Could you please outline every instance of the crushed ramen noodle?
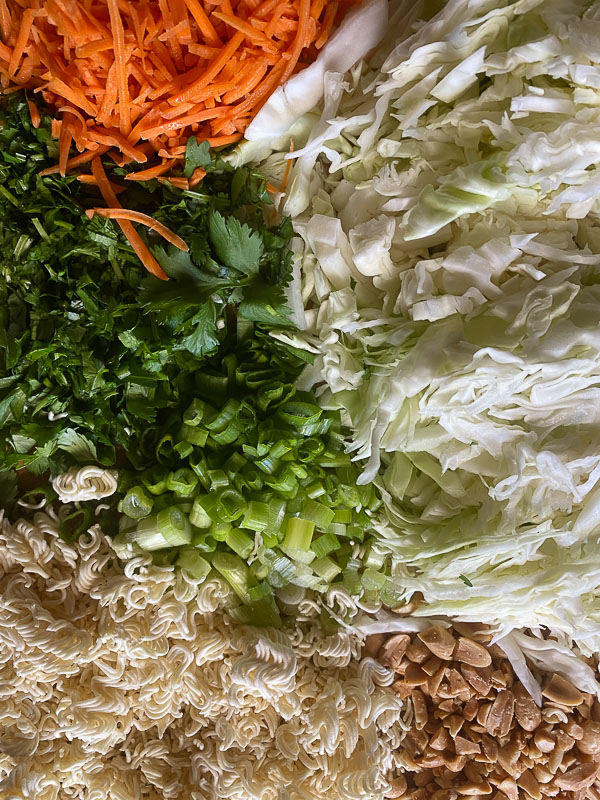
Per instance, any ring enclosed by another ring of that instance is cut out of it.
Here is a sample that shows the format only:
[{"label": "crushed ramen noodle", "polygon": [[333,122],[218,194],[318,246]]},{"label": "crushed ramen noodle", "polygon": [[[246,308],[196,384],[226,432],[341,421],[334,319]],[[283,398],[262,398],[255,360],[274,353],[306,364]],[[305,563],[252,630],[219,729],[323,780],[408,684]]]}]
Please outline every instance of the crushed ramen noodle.
[{"label": "crushed ramen noodle", "polygon": [[[227,586],[216,578],[199,585],[182,572],[152,565],[149,559],[136,559],[120,567],[108,540],[97,526],[73,545],[57,538],[58,517],[50,510],[12,525],[0,516],[0,797],[4,800],[105,800],[224,800],[382,799],[397,764],[394,754],[409,723],[401,702],[388,688],[393,674],[370,658],[358,660],[361,640],[344,629],[326,635],[318,626],[322,606],[310,598],[296,598],[295,620],[287,620],[282,630],[253,628],[233,623],[226,613]],[[334,613],[346,613],[353,601],[338,591],[326,599]]]}]

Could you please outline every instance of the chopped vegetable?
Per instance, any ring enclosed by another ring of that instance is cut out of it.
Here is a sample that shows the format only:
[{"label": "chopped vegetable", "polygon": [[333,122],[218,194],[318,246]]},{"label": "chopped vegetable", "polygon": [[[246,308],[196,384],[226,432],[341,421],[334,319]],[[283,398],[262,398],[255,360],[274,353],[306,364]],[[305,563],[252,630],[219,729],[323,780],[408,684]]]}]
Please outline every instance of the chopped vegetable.
[{"label": "chopped vegetable", "polygon": [[186,141],[192,134],[216,147],[238,141],[248,124],[272,92],[300,67],[303,52],[311,60],[354,0],[324,0],[311,6],[310,0],[290,0],[285,3],[258,3],[242,0],[220,4],[190,0],[171,5],[153,0],[120,3],[115,0],[99,0],[91,5],[78,0],[52,3],[50,9],[40,8],[37,0],[5,0],[3,10],[0,51],[0,88],[25,87],[40,93],[57,115],[54,131],[59,140],[59,168],[62,175],[75,164],[67,158],[71,141],[85,158],[104,146],[120,152],[123,162],[144,163],[158,154],[171,170],[182,161]]}]

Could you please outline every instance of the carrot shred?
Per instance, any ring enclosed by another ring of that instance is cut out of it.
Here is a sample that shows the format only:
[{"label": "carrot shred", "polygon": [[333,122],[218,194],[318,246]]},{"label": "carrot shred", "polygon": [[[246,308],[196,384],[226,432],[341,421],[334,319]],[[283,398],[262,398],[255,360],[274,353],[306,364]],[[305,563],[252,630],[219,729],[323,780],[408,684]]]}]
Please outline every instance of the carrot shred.
[{"label": "carrot shred", "polygon": [[41,122],[41,118],[40,113],[35,103],[29,100],[27,102],[30,114],[32,124],[35,129],[39,128]]},{"label": "carrot shred", "polygon": [[194,170],[189,180],[189,184],[190,188],[193,188],[199,184],[203,180],[206,175],[206,171],[203,167],[199,167]]},{"label": "carrot shred", "polygon": [[[279,191],[283,194],[285,192],[292,164],[292,160],[290,157],[287,161],[286,166]],[[289,152],[291,155],[294,151],[294,143],[293,139],[290,139],[290,145]]]},{"label": "carrot shred", "polygon": [[161,177],[157,179],[161,183],[166,184],[170,184],[175,187],[182,190],[187,190],[191,187],[188,179],[183,177]]},{"label": "carrot shred", "polygon": [[[272,92],[314,57],[348,8],[362,0],[0,0],[0,92],[7,93],[23,88],[39,92],[54,114],[70,112],[63,123],[56,119],[52,132],[59,141],[59,163],[55,172],[65,172],[106,152],[119,164],[161,159],[158,177],[163,177],[181,164],[187,139],[192,135],[222,147],[237,141]],[[72,143],[87,161],[77,162],[67,152]],[[40,123],[32,112],[33,124]]]},{"label": "carrot shred", "polygon": [[163,162],[147,169],[137,172],[133,172],[126,175],[124,179],[131,181],[146,181],[163,175],[171,169],[171,165],[166,162]]},{"label": "carrot shred", "polygon": [[[94,176],[89,174],[81,174],[77,176],[77,180],[82,183],[91,185],[98,186],[98,182]],[[126,191],[126,187],[120,186],[110,181],[110,186],[113,192],[117,195],[125,191]]]},{"label": "carrot shred", "polygon": [[[147,270],[161,280],[169,280],[167,276],[135,229],[131,221],[124,219],[118,219],[117,221],[123,233]],[[92,159],[92,174],[95,178],[105,203],[114,210],[118,210],[122,208],[113,190],[104,170],[100,157]]]},{"label": "carrot shred", "polygon": [[152,217],[141,212],[126,209],[114,208],[94,208],[86,210],[86,214],[91,220],[96,213],[102,217],[118,220],[124,220],[132,222],[137,222],[156,232],[176,247],[184,252],[188,252],[189,248],[184,240],[164,225]]}]

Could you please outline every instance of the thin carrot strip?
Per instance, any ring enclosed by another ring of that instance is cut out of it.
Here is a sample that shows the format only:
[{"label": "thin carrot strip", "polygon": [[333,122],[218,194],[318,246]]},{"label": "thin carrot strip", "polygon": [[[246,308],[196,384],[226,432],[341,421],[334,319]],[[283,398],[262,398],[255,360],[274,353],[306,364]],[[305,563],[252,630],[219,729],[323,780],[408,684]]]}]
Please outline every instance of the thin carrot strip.
[{"label": "thin carrot strip", "polygon": [[153,230],[179,249],[185,252],[189,252],[189,248],[184,240],[164,225],[150,216],[141,212],[125,209],[112,207],[114,208],[94,208],[86,210],[86,214],[90,220],[97,214],[102,217],[118,220],[123,220],[140,223]]},{"label": "thin carrot strip", "polygon": [[145,163],[148,157],[138,149],[132,147],[126,138],[121,135],[118,131],[101,131],[97,128],[88,128],[88,134],[90,139],[99,143],[108,145],[113,147],[117,147],[122,153],[138,163]]},{"label": "thin carrot strip", "polygon": [[179,118],[162,124],[146,130],[142,130],[140,135],[142,139],[147,140],[185,127],[186,126],[217,117],[224,113],[224,108],[215,108],[213,109],[206,109],[195,114]]},{"label": "thin carrot strip", "polygon": [[125,177],[125,180],[134,181],[144,181],[153,179],[163,175],[171,169],[171,165],[166,162],[162,163],[141,171],[128,173]]},{"label": "thin carrot strip", "polygon": [[228,25],[241,32],[247,37],[253,41],[268,47],[269,49],[273,49],[273,46],[271,42],[266,36],[246,22],[232,15],[222,13],[214,11],[212,16],[224,22]]},{"label": "thin carrot strip", "polygon": [[125,136],[129,134],[131,130],[130,107],[129,109],[130,100],[127,79],[127,73],[125,63],[125,48],[124,31],[118,3],[118,0],[107,0],[113,39],[118,88],[119,104],[120,132]]},{"label": "thin carrot strip", "polygon": [[27,102],[33,127],[38,129],[41,123],[41,119],[39,111],[35,103],[29,100]]},{"label": "thin carrot strip", "polygon": [[323,22],[319,35],[315,43],[315,47],[318,49],[322,49],[328,38],[334,22],[338,7],[338,2],[332,2],[326,7]]},{"label": "thin carrot strip", "polygon": [[172,106],[182,102],[186,102],[194,97],[195,93],[206,86],[221,70],[241,45],[244,39],[244,34],[237,32],[224,48],[219,57],[212,62],[202,77],[197,80],[184,91],[169,98],[168,101]]},{"label": "thin carrot strip", "polygon": [[12,52],[7,46],[0,42],[0,59],[8,63],[10,60]]},{"label": "thin carrot strip", "polygon": [[194,188],[197,185],[203,180],[206,175],[206,171],[203,167],[199,167],[194,170],[189,180],[189,184],[190,188]]},{"label": "thin carrot strip", "polygon": [[[287,160],[286,166],[279,191],[283,194],[285,191],[287,184],[292,164],[292,160],[291,158]],[[289,152],[291,155],[294,151],[294,143],[293,139],[290,139],[290,145]]]},{"label": "thin carrot strip", "polygon": [[58,95],[63,97],[68,100],[74,105],[84,110],[90,117],[96,117],[98,111],[97,107],[86,98],[82,90],[75,86],[69,86],[62,80],[56,77],[49,82],[47,88]]},{"label": "thin carrot strip", "polygon": [[19,30],[10,61],[9,60],[8,71],[13,77],[16,73],[26,48],[35,14],[34,10],[27,8],[23,13]]},{"label": "thin carrot strip", "polygon": [[158,181],[163,184],[170,184],[177,188],[182,190],[186,190],[190,188],[190,184],[187,178],[183,177],[159,177]]},{"label": "thin carrot strip", "polygon": [[[103,147],[102,146],[94,150],[89,150],[86,152],[72,158],[67,163],[67,171],[69,171],[83,165],[104,154],[109,150],[108,146]],[[59,166],[55,164],[55,166],[47,168],[38,173],[42,177],[55,174],[59,174]]]},{"label": "thin carrot strip", "polygon": [[[81,174],[77,176],[77,180],[82,183],[87,184],[98,186],[98,182],[94,176],[89,174]],[[113,192],[117,195],[122,193],[126,191],[126,187],[120,186],[110,181],[110,186]]]},{"label": "thin carrot strip", "polygon": [[223,42],[218,35],[213,25],[198,0],[185,0],[185,4],[192,15],[207,44],[214,46],[222,46]]},{"label": "thin carrot strip", "polygon": [[4,42],[8,42],[12,27],[12,21],[9,9],[5,0],[0,0],[0,33]]},{"label": "thin carrot strip", "polygon": [[[137,232],[129,220],[116,220],[123,233],[147,270],[161,280],[168,280],[168,277]],[[111,187],[99,157],[92,160],[92,173],[96,180],[105,203],[114,209],[120,209],[121,205]]]}]

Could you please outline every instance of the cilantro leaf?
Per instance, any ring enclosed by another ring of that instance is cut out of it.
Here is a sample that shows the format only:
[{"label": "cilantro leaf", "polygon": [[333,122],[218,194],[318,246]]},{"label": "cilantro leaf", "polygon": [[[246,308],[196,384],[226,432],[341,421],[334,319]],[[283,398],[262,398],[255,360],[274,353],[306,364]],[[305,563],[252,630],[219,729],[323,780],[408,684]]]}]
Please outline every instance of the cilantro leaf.
[{"label": "cilantro leaf", "polygon": [[209,225],[210,239],[217,257],[223,264],[249,276],[257,274],[261,257],[264,251],[263,243],[260,235],[257,231],[253,231],[247,224],[240,223],[238,219],[232,216],[226,219],[217,211],[212,214]]},{"label": "cilantro leaf", "polygon": [[219,345],[219,340],[215,334],[216,310],[214,301],[208,301],[201,306],[199,312],[190,320],[190,324],[195,325],[193,332],[181,340],[181,346],[197,357],[205,356],[215,352]]},{"label": "cilantro leaf", "polygon": [[191,136],[187,141],[186,146],[184,176],[188,178],[191,177],[196,168],[200,167],[205,168],[210,165],[211,161],[210,148],[208,141],[198,142],[195,136]]}]

